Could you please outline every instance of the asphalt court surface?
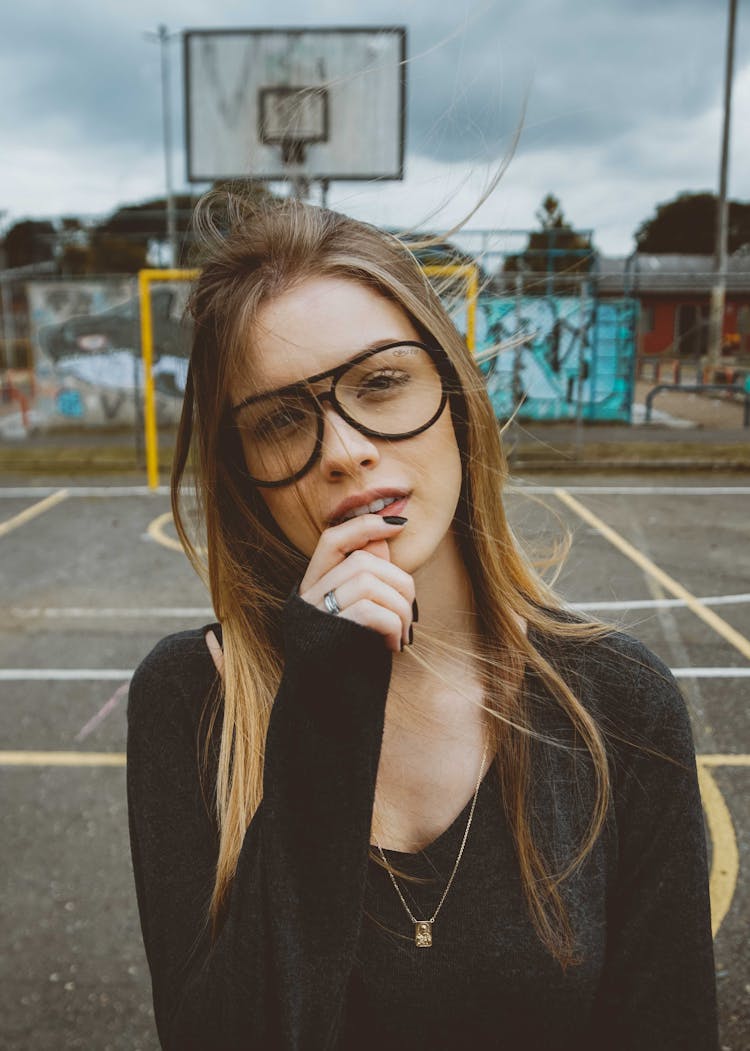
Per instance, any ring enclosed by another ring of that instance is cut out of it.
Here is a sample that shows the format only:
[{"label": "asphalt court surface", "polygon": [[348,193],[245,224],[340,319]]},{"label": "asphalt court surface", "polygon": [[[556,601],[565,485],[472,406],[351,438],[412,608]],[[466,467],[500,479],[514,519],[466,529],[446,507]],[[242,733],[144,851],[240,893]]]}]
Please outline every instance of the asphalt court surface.
[{"label": "asphalt court surface", "polygon": [[[3,899],[5,942],[0,990],[0,1046],[8,1050],[156,1051],[149,980],[138,923],[128,843],[124,758],[127,679],[139,660],[163,635],[214,620],[206,592],[177,546],[166,489],[153,494],[129,481],[77,479],[69,486],[40,478],[25,486],[0,477],[0,551],[3,585],[0,606],[0,768],[4,797],[2,850],[11,890]],[[745,943],[750,913],[750,817],[746,803],[750,777],[750,543],[750,478],[742,475],[682,474],[604,477],[530,476],[505,497],[515,534],[529,550],[540,550],[566,526],[573,531],[573,546],[556,586],[566,599],[636,635],[673,669],[690,710],[698,757],[711,863],[711,891],[723,1050],[750,1049],[750,980]]]}]

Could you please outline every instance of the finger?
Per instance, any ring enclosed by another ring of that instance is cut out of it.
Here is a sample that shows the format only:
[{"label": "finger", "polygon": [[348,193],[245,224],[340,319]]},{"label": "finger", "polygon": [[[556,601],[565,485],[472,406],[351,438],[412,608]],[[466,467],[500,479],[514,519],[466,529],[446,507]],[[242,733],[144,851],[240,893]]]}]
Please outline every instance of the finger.
[{"label": "finger", "polygon": [[[371,553],[382,560],[389,562],[391,561],[390,551],[387,540],[372,540],[362,548],[356,550],[363,551]],[[345,557],[349,558],[356,552],[351,552]]]},{"label": "finger", "polygon": [[[412,604],[399,591],[372,573],[366,571],[360,573],[336,587],[335,593],[342,615],[362,601],[367,600],[396,613],[400,620],[400,638],[405,644],[409,644],[412,615]],[[325,606],[322,597],[318,607],[325,611]]]},{"label": "finger", "polygon": [[215,634],[213,630],[209,630],[205,636],[206,643],[218,673],[223,682],[224,676],[224,655]]},{"label": "finger", "polygon": [[[329,528],[322,533],[300,586],[300,591],[305,590],[354,551],[365,547],[372,542],[382,543],[399,535],[405,523],[398,525],[390,524],[377,514],[368,513]],[[380,548],[390,556],[385,543],[385,548]]]},{"label": "finger", "polygon": [[400,617],[393,610],[380,605],[369,599],[360,599],[338,616],[347,619],[374,630],[383,636],[389,649],[399,653],[402,649],[402,623]]},{"label": "finger", "polygon": [[[369,575],[379,579],[396,591],[409,604],[409,623],[412,616],[415,593],[415,584],[412,576],[393,563],[380,557],[370,549],[372,545],[354,552],[346,559],[313,584],[304,592],[300,589],[301,597],[317,606],[322,606],[322,601],[326,593],[333,589],[337,591],[337,599],[343,585]],[[338,604],[343,605],[341,597]]]}]

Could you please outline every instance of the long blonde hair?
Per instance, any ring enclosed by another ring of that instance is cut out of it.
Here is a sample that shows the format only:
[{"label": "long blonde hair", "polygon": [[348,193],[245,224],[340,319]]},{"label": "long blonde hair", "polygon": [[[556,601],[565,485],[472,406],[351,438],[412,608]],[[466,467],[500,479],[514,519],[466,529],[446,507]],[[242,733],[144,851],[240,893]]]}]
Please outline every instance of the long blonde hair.
[{"label": "long blonde hair", "polygon": [[[397,237],[337,213],[293,200],[252,200],[232,192],[208,194],[196,212],[195,226],[202,249],[200,273],[190,300],[194,338],[172,473],[172,507],[176,528],[189,559],[209,589],[223,633],[224,677],[213,688],[204,708],[207,725],[202,767],[203,785],[216,793],[207,803],[214,811],[220,837],[215,884],[206,919],[216,936],[247,828],[261,801],[265,739],[271,710],[281,677],[280,613],[285,599],[306,568],[305,558],[288,542],[246,476],[241,446],[229,415],[229,382],[243,362],[259,306],[306,277],[328,275],[361,281],[400,306],[418,330],[444,349],[458,378],[449,403],[463,465],[463,483],[453,526],[474,594],[478,633],[474,655],[480,663],[503,805],[514,840],[526,902],[539,937],[563,968],[577,962],[574,936],[559,887],[590,853],[602,828],[610,801],[608,762],[602,730],[555,667],[534,647],[533,628],[548,637],[582,641],[605,636],[612,626],[561,613],[564,604],[524,552],[507,522],[501,498],[508,474],[500,433],[479,369],[414,256]],[[590,755],[595,800],[578,855],[556,872],[534,833],[530,802],[532,742],[538,736],[530,703],[520,686],[527,666],[540,678]],[[428,649],[456,654],[449,640],[420,633],[423,663]],[[215,787],[208,778],[209,744],[220,715],[221,733],[216,749]]]}]

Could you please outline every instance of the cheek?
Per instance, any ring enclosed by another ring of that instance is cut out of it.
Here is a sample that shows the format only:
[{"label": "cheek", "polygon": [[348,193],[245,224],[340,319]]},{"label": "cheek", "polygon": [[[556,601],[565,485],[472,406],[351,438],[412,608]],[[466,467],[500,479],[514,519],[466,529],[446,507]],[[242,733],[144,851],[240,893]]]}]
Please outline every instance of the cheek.
[{"label": "cheek", "polygon": [[462,466],[460,453],[450,415],[446,412],[439,422],[435,435],[434,464],[439,466],[439,476],[441,480],[441,490],[447,495],[454,494],[457,502],[462,480]]},{"label": "cheek", "polygon": [[319,531],[311,508],[297,488],[288,490],[260,490],[266,506],[281,532],[296,548],[308,557],[312,555],[319,538]]}]

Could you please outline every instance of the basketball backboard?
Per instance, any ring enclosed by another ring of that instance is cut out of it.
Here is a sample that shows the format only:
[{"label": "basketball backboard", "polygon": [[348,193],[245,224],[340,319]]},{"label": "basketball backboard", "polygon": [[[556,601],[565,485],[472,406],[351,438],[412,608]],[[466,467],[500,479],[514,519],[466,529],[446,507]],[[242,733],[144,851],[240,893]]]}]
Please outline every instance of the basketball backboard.
[{"label": "basketball backboard", "polygon": [[230,178],[277,180],[301,177],[312,180],[403,179],[406,48],[406,30],[402,27],[354,27],[244,30],[187,30],[184,35],[185,104],[188,181],[201,182]]}]

